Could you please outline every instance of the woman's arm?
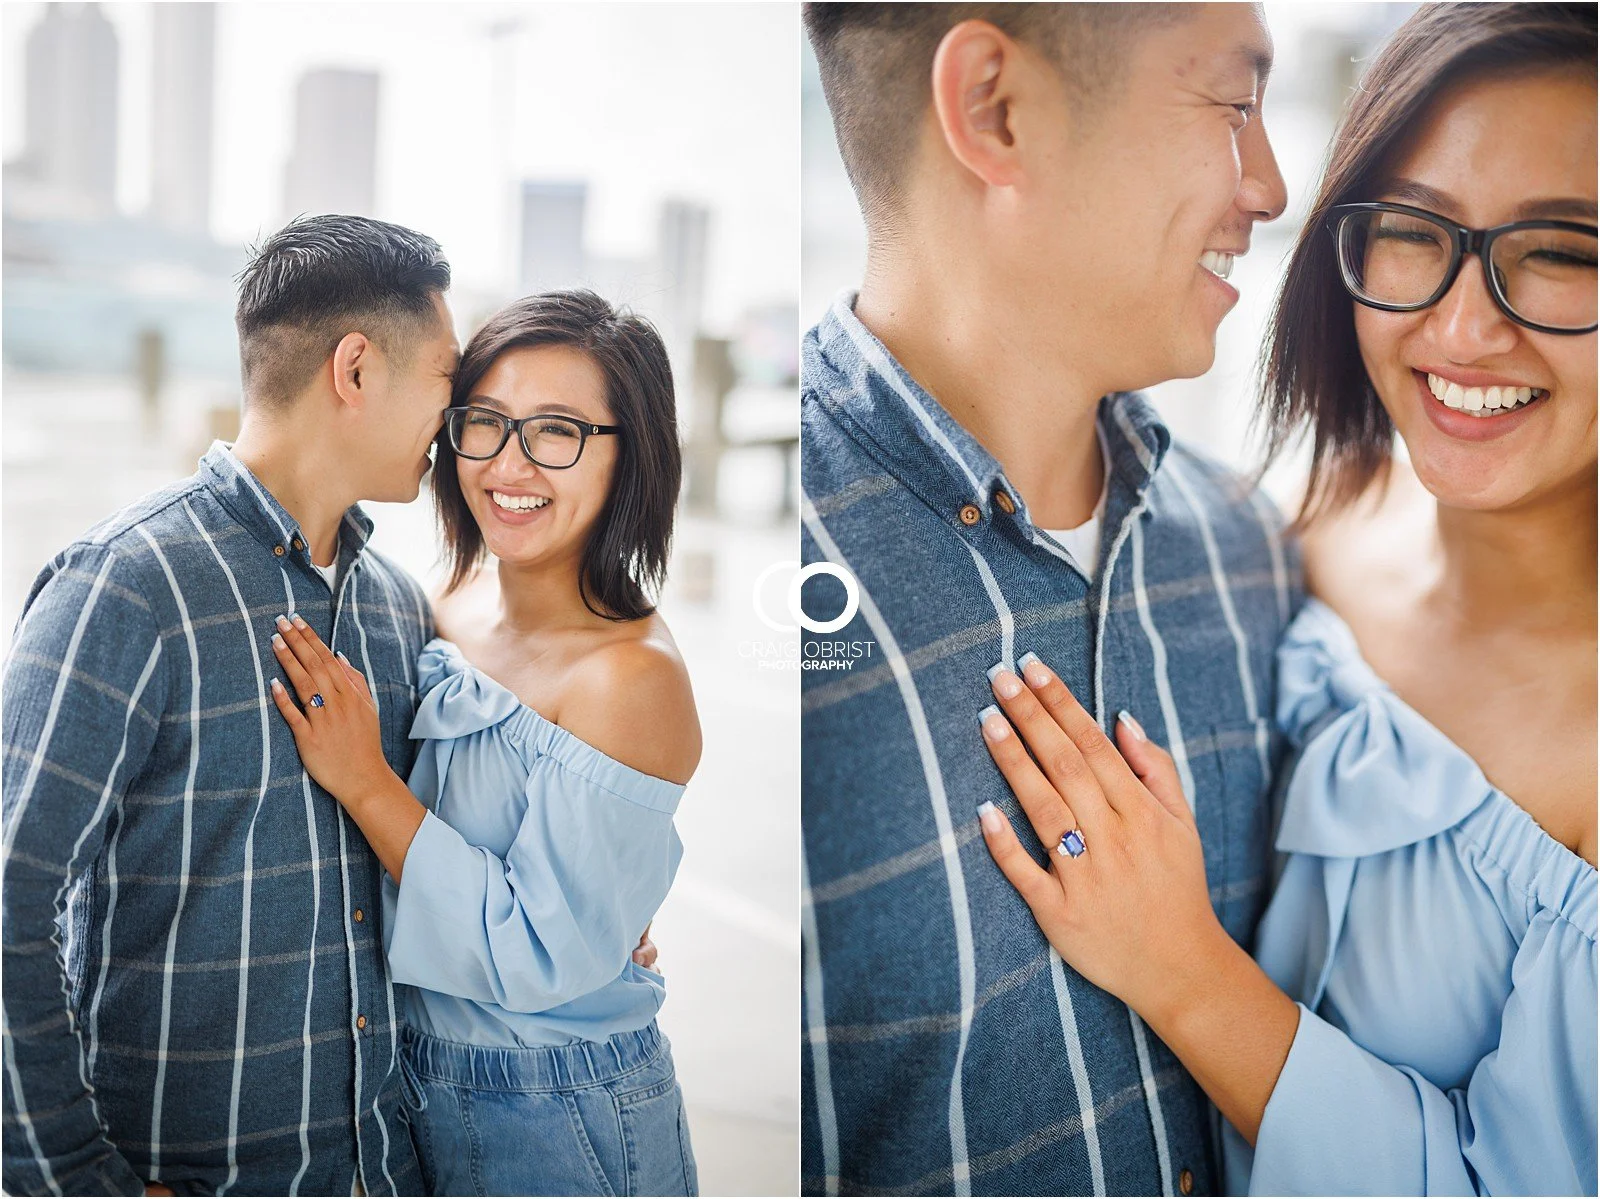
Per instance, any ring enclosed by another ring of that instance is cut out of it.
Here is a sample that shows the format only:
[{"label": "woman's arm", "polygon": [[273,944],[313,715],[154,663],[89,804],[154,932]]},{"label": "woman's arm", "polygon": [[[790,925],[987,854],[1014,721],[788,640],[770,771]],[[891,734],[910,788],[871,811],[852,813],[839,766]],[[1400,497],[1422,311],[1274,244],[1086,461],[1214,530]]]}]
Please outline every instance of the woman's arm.
[{"label": "woman's arm", "polygon": [[[1127,1002],[1171,1048],[1233,1126],[1252,1143],[1298,1027],[1300,1010],[1223,930],[1210,904],[1198,831],[1170,758],[1126,715],[1118,721],[1118,750],[1055,674],[1030,654],[1023,659],[1024,677],[998,671],[991,682],[1004,713],[987,709],[981,724],[985,742],[1040,840],[1051,849],[1049,870],[1041,869],[1021,845],[1004,814],[989,804],[980,813],[985,839],[1002,870],[1028,904],[1050,942],[1081,975]],[[1076,857],[1058,848],[1068,831],[1079,830],[1085,849]]]},{"label": "woman's arm", "polygon": [[[525,825],[504,858],[469,843],[454,829],[430,815],[383,758],[377,713],[364,677],[328,647],[297,616],[280,622],[273,648],[302,706],[275,680],[272,695],[293,733],[308,772],[344,806],[397,884],[409,862],[388,952],[394,979],[526,1012],[554,1007],[614,978],[627,959],[654,969],[657,954],[648,926],[677,862],[670,817],[639,809],[610,794],[590,794],[564,768],[550,762],[547,779],[537,772],[527,785],[544,787],[541,816]],[[617,700],[624,714],[642,719],[654,693],[646,686]],[[586,846],[582,862],[569,861],[571,845]],[[670,833],[664,840],[653,833],[662,822]]]},{"label": "woman's arm", "polygon": [[[378,714],[365,678],[344,659],[334,654],[297,614],[291,618],[280,617],[272,639],[275,653],[304,709],[296,706],[279,680],[271,680],[272,696],[295,738],[304,765],[313,778],[339,801],[360,829],[387,872],[399,882],[407,854],[427,811],[387,762],[383,754]],[[322,704],[314,704],[313,696],[321,696]]]}]

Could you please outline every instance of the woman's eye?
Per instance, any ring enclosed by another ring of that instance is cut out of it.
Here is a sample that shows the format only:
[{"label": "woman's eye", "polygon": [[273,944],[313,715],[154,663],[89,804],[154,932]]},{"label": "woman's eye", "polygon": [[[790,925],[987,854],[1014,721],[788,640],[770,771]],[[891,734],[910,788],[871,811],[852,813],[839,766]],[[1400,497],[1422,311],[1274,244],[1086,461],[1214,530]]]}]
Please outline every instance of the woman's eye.
[{"label": "woman's eye", "polygon": [[469,426],[476,427],[498,427],[501,422],[495,418],[478,414],[473,414],[468,421]]},{"label": "woman's eye", "polygon": [[577,437],[577,432],[576,428],[564,422],[549,422],[539,426],[539,433],[547,435],[565,437]]}]

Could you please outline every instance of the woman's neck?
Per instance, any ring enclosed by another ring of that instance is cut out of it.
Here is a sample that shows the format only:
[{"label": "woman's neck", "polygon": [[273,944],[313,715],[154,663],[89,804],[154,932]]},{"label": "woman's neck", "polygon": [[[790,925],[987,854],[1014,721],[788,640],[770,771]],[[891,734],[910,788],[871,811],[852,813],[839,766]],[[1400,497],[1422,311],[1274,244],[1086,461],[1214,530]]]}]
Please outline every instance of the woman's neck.
[{"label": "woman's neck", "polygon": [[499,615],[503,628],[514,634],[541,632],[589,626],[600,620],[584,603],[580,592],[581,560],[575,555],[530,563],[497,562]]},{"label": "woman's neck", "polygon": [[1596,614],[1596,476],[1591,472],[1585,479],[1545,499],[1512,510],[1487,512],[1437,507],[1435,521],[1439,559],[1435,591],[1471,623],[1513,624],[1542,630],[1583,629],[1593,634]]}]

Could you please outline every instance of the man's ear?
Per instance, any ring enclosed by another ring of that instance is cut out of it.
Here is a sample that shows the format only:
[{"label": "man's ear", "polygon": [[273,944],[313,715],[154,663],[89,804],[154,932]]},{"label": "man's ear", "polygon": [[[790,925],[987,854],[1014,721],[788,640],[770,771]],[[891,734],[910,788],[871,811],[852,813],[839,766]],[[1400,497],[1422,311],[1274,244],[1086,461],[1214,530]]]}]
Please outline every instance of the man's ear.
[{"label": "man's ear", "polygon": [[1016,183],[1022,174],[1013,111],[1020,74],[1024,69],[1021,47],[992,23],[974,19],[955,24],[944,36],[936,52],[931,73],[932,98],[939,129],[951,154],[986,185],[1005,188]]},{"label": "man's ear", "polygon": [[332,358],[332,378],[334,389],[343,403],[358,409],[363,406],[367,393],[362,385],[372,363],[374,349],[369,339],[361,332],[352,332],[345,335],[335,348]]}]

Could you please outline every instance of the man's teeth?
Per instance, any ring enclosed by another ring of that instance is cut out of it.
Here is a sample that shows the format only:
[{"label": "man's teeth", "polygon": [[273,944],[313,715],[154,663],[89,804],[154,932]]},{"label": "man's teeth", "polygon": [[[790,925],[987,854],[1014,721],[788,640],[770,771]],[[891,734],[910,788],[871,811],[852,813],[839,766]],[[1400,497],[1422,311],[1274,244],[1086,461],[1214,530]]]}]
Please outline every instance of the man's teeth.
[{"label": "man's teeth", "polygon": [[1428,385],[1433,395],[1449,408],[1475,415],[1484,416],[1519,407],[1549,394],[1540,388],[1505,386],[1466,388],[1459,384],[1429,373],[1427,377]]},{"label": "man's teeth", "polygon": [[528,495],[518,496],[510,495],[496,491],[491,491],[491,496],[496,505],[504,509],[516,511],[529,510],[541,508],[551,501],[546,497]]},{"label": "man's teeth", "polygon": [[1234,261],[1234,255],[1226,253],[1213,251],[1204,252],[1199,261],[1200,266],[1211,273],[1225,280],[1230,276]]}]

